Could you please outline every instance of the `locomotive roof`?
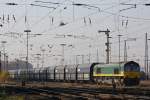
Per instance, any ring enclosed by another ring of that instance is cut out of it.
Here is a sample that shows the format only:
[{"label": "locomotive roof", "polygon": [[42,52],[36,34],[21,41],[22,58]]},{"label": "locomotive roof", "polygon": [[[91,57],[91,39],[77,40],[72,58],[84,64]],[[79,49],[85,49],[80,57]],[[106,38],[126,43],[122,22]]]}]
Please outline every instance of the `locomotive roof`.
[{"label": "locomotive roof", "polygon": [[[111,64],[97,64],[96,67],[119,67],[119,65],[118,63],[115,63]],[[121,67],[125,64],[123,63],[121,64],[120,65]]]}]

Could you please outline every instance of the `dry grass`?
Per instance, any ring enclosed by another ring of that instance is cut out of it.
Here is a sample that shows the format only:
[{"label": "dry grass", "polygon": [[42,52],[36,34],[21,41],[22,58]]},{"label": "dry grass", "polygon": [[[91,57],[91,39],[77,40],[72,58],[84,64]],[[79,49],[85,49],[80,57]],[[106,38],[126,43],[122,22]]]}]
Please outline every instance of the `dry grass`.
[{"label": "dry grass", "polygon": [[2,83],[8,81],[9,77],[9,76],[8,72],[0,72],[0,82]]}]

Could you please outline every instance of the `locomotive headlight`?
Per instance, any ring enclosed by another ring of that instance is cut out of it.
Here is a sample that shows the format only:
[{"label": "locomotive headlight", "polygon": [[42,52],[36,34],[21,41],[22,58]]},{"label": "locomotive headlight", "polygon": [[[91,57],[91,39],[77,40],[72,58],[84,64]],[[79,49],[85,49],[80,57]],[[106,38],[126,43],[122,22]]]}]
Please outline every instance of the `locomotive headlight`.
[{"label": "locomotive headlight", "polygon": [[80,72],[80,69],[78,69],[78,72]]}]

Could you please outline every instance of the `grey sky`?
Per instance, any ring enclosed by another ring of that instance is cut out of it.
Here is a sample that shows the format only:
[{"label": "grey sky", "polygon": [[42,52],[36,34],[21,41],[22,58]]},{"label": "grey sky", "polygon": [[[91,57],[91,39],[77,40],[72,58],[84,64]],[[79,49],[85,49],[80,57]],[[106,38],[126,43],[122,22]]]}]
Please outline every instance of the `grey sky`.
[{"label": "grey sky", "polygon": [[[119,34],[123,35],[121,38],[121,61],[123,58],[124,40],[128,38],[136,38],[136,41],[128,41],[128,52],[129,60],[133,60],[139,61],[141,65],[143,65],[144,57],[144,46],[145,32],[150,33],[150,13],[149,12],[150,6],[146,6],[142,4],[150,3],[150,0],[36,0],[38,1],[58,3],[58,4],[35,2],[35,0],[0,0],[0,20],[3,26],[0,30],[1,34],[0,41],[7,40],[7,44],[5,46],[9,56],[9,60],[19,59],[26,56],[26,33],[24,33],[24,29],[30,29],[32,34],[43,34],[40,36],[35,36],[37,37],[30,36],[29,41],[29,54],[30,62],[36,66],[37,60],[33,60],[35,56],[34,54],[41,53],[41,49],[46,49],[45,54],[45,66],[52,65],[60,62],[61,57],[58,56],[52,57],[52,55],[62,55],[62,47],[59,45],[62,43],[66,43],[65,50],[65,64],[75,63],[75,55],[85,55],[85,62],[88,62],[88,57],[89,51],[91,54],[91,61],[96,61],[96,53],[98,48],[99,58],[99,62],[105,62],[105,48],[106,37],[104,33],[99,34],[97,30],[105,30],[108,28],[111,32],[110,31],[111,40],[111,60],[117,63],[118,59],[118,39],[117,35]],[[80,3],[90,5],[88,6],[75,6],[73,7],[72,2],[76,3]],[[14,6],[5,5],[9,2],[13,2],[19,4]],[[133,5],[123,5],[120,3],[129,4],[137,4],[135,9]],[[67,25],[59,26],[60,22],[63,22]],[[47,7],[55,7],[57,9],[52,9]],[[27,16],[27,21],[25,24],[25,16]],[[78,57],[80,64],[81,62],[81,57]],[[39,5],[41,6],[34,6],[29,4]],[[73,48],[69,47],[69,45],[73,45]],[[48,46],[53,46],[52,49]],[[15,21],[13,16],[13,15],[15,16]],[[8,33],[14,33],[12,34],[6,34]],[[46,7],[41,7],[45,5]],[[4,20],[2,19],[4,15]],[[91,45],[91,48],[88,47]],[[149,39],[150,37],[149,33]]]}]

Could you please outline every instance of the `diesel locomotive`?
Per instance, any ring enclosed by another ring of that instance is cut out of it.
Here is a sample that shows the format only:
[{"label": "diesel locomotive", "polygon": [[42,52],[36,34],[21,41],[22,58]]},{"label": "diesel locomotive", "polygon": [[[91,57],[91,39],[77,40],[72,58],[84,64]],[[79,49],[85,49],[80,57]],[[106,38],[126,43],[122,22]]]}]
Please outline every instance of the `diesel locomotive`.
[{"label": "diesel locomotive", "polygon": [[20,81],[25,80],[30,81],[34,81],[41,82],[39,81],[46,82],[58,81],[61,82],[86,82],[99,83],[108,82],[112,80],[113,80],[117,83],[128,86],[131,85],[138,85],[140,81],[140,68],[139,64],[133,61],[129,61],[125,63],[120,63],[106,64],[100,63],[82,64],[75,65],[57,66],[53,66],[42,68],[36,68],[28,70],[19,70],[9,71],[10,77],[13,79]]}]

